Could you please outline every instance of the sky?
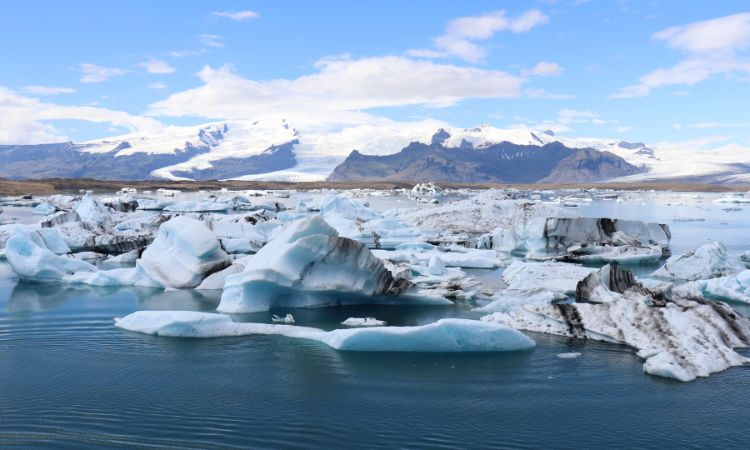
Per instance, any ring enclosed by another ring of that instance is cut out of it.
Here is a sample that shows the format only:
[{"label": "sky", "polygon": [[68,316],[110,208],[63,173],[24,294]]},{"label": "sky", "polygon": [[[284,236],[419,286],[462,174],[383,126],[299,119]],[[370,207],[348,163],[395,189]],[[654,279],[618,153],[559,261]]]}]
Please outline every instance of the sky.
[{"label": "sky", "polygon": [[338,128],[356,124],[436,120],[465,128],[487,123],[500,128],[529,127],[574,137],[602,137],[650,143],[683,143],[690,146],[731,145],[750,148],[750,4],[745,0],[710,2],[672,0],[408,1],[385,0],[376,2],[255,0],[241,1],[130,1],[125,2],[4,0],[0,42],[0,145],[93,140],[126,133],[156,133],[171,125],[191,125],[220,120],[283,117],[301,127]]}]

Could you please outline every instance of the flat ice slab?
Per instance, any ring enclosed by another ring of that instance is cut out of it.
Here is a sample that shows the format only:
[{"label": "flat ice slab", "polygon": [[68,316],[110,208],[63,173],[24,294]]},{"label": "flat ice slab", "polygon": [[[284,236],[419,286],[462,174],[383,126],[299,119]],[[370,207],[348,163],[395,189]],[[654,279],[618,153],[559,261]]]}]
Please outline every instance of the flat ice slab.
[{"label": "flat ice slab", "polygon": [[278,335],[319,341],[337,350],[357,351],[410,352],[489,352],[523,350],[532,348],[536,345],[533,340],[519,331],[502,324],[463,319],[442,319],[437,322],[422,326],[339,329],[328,332],[317,328],[273,324],[233,322],[230,316],[213,313],[178,311],[139,311],[115,320],[115,325],[121,329],[160,336],[203,338],[239,336],[260,334],[267,335]]}]

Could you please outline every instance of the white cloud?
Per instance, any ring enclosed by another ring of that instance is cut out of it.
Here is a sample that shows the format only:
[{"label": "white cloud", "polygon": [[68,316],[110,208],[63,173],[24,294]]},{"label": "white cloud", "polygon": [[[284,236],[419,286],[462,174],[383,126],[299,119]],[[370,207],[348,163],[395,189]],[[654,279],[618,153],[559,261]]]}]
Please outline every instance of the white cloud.
[{"label": "white cloud", "polygon": [[191,50],[173,51],[168,54],[173,58],[180,58],[192,56],[197,56],[207,53],[206,49]]},{"label": "white cloud", "polygon": [[104,82],[113,77],[125,75],[127,73],[126,69],[105,67],[90,63],[83,63],[79,65],[79,71],[83,74],[79,81],[86,83]]},{"label": "white cloud", "polygon": [[500,71],[471,68],[392,56],[355,59],[343,58],[325,58],[315,64],[316,72],[293,79],[279,79],[260,81],[245,79],[226,66],[216,69],[206,66],[198,75],[203,82],[202,86],[174,94],[150,106],[150,115],[169,116],[200,116],[210,118],[251,118],[268,115],[296,115],[300,117],[351,115],[365,109],[411,105],[438,106],[451,105],[468,98],[499,98],[518,97],[521,92],[522,78]]},{"label": "white cloud", "polygon": [[22,92],[33,95],[54,95],[71,93],[75,93],[76,89],[68,87],[37,86],[26,86],[22,88]]},{"label": "white cloud", "polygon": [[594,119],[598,119],[598,115],[590,111],[585,110],[563,109],[558,112],[558,120],[560,123],[568,125],[571,124],[592,123]]},{"label": "white cloud", "polygon": [[655,70],[641,77],[638,83],[622,88],[609,97],[616,99],[644,97],[650,94],[653,89],[665,86],[678,85],[692,86],[713,76],[738,74],[745,76],[750,75],[750,60],[740,54],[750,47],[750,13],[742,13],[665,29],[652,35],[654,39],[665,42],[667,46],[686,52],[688,57],[671,67]]},{"label": "white cloud", "polygon": [[524,95],[530,98],[536,99],[540,99],[563,100],[574,99],[575,96],[568,94],[550,93],[543,89],[528,88],[524,90]]},{"label": "white cloud", "polygon": [[167,86],[165,83],[161,82],[156,82],[148,84],[148,87],[152,89],[159,90],[165,89]]},{"label": "white cloud", "polygon": [[735,51],[750,47],[750,13],[742,13],[703,21],[680,26],[671,27],[654,34],[654,38],[665,42],[670,47],[682,50],[692,54],[722,51]]},{"label": "white cloud", "polygon": [[449,22],[443,35],[434,39],[435,49],[414,49],[407,52],[411,56],[430,58],[447,57],[456,57],[471,62],[481,62],[487,51],[475,42],[485,41],[493,37],[499,31],[509,31],[515,33],[521,33],[526,32],[539,25],[547,23],[549,18],[538,10],[528,10],[516,18],[509,17],[505,11],[497,11],[476,16],[463,17],[455,19]]},{"label": "white cloud", "polygon": [[138,65],[144,68],[148,73],[155,74],[168,74],[172,73],[176,71],[176,69],[163,60],[157,59],[151,59],[138,64]]},{"label": "white cloud", "polygon": [[66,136],[47,121],[64,120],[80,120],[98,123],[108,123],[114,126],[123,127],[131,131],[156,132],[164,126],[158,121],[152,118],[131,115],[125,112],[90,106],[70,106],[44,102],[34,98],[24,96],[4,87],[0,87],[0,116],[3,120],[0,124],[0,144],[22,144],[69,141]]},{"label": "white cloud", "polygon": [[256,12],[248,10],[244,10],[242,11],[237,11],[233,12],[229,11],[217,12],[213,12],[212,15],[223,18],[229,19],[235,21],[247,21],[258,18],[261,16]]},{"label": "white cloud", "polygon": [[564,70],[562,66],[556,63],[544,61],[541,61],[531,68],[523,71],[522,72],[523,75],[532,76],[555,76],[561,74]]},{"label": "white cloud", "polygon": [[224,47],[223,39],[224,37],[220,35],[210,34],[203,34],[198,36],[203,44],[211,47],[215,47],[219,48]]},{"label": "white cloud", "polygon": [[615,127],[614,130],[615,131],[619,133],[627,132],[633,129],[632,128],[631,126],[618,126],[620,127]]}]

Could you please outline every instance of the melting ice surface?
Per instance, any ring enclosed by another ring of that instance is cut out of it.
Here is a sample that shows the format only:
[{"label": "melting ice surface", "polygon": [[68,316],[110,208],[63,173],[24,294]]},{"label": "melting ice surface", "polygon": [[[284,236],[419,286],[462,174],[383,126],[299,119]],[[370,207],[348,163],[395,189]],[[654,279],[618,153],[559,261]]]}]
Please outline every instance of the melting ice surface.
[{"label": "melting ice surface", "polygon": [[[747,367],[737,367],[685,384],[643,374],[642,361],[630,347],[529,333],[538,345],[531,350],[512,352],[340,352],[316,340],[264,335],[231,336],[212,339],[174,339],[124,331],[113,326],[112,319],[139,312],[191,311],[214,314],[221,293],[191,290],[169,291],[139,287],[96,287],[17,283],[7,265],[0,262],[0,439],[1,445],[94,448],[105,446],[205,448],[288,447],[560,447],[571,441],[582,447],[644,447],[688,446],[746,448],[745,413],[750,374]],[[673,230],[672,251],[677,255],[717,239],[724,243],[732,255],[750,249],[750,215],[745,211],[725,211],[706,193],[702,202],[688,194],[644,194],[620,204],[610,201],[580,202],[574,213],[666,222]],[[328,334],[349,317],[376,317],[396,327],[425,326],[446,318],[479,319],[468,307],[359,305],[293,311],[299,329]],[[278,310],[230,317],[233,323],[270,323],[271,314],[284,314],[290,310]],[[413,204],[406,198],[371,197],[371,206],[382,207]],[[502,269],[470,269],[476,279],[498,283]],[[636,267],[638,274],[646,277],[659,265]],[[581,357],[563,360],[556,355],[581,352]],[[674,221],[674,218],[703,217],[705,221]],[[747,313],[748,307],[734,303],[735,309]]]}]

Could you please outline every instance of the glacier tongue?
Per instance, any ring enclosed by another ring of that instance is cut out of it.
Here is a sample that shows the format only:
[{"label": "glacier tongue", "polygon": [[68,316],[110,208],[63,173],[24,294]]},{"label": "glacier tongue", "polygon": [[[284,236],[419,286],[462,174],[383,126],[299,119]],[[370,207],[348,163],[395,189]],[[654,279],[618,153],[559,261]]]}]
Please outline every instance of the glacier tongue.
[{"label": "glacier tongue", "polygon": [[321,329],[289,325],[235,322],[228,316],[220,314],[182,311],[139,311],[114,321],[116,326],[125,330],[161,336],[203,338],[254,335],[281,335],[289,337],[316,340],[338,350],[349,351],[410,352],[488,352],[526,350],[535,347],[534,341],[522,333],[505,325],[464,319],[443,319],[431,324],[421,326],[339,329],[327,332]]}]

